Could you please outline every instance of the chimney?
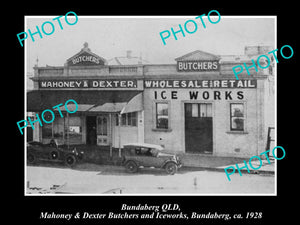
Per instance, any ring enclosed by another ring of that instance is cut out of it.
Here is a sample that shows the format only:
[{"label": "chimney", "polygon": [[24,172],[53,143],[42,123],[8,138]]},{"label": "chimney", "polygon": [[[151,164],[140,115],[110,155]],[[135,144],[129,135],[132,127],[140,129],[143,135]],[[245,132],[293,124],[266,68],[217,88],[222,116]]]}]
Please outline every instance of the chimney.
[{"label": "chimney", "polygon": [[131,55],[132,51],[131,50],[127,50],[126,52],[126,56],[127,58],[131,58],[132,56]]}]

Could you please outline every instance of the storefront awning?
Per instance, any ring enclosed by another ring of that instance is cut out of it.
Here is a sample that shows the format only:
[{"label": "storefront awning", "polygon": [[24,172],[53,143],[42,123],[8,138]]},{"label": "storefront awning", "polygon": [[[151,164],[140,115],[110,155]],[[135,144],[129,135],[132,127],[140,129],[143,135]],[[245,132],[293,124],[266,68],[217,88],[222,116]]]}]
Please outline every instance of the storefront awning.
[{"label": "storefront awning", "polygon": [[[44,91],[36,90],[27,93],[27,112],[38,112],[42,111],[46,109],[52,109],[52,107],[62,103],[64,104],[67,100],[72,99],[76,101],[78,105],[78,112],[120,112],[126,113],[135,111],[139,111],[143,109],[142,100],[142,95],[141,91],[130,91],[126,90],[108,91],[65,91]],[[60,107],[61,111],[65,111],[64,106]],[[72,103],[68,107],[72,112]]]}]

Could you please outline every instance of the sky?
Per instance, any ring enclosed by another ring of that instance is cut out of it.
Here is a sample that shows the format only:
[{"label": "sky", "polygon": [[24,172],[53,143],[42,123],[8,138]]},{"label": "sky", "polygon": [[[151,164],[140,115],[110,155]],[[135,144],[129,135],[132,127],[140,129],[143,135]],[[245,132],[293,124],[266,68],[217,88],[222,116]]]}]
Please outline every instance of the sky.
[{"label": "sky", "polygon": [[[29,29],[34,33],[36,30],[36,26],[40,26],[47,21],[52,21],[55,27],[54,33],[48,36],[42,33],[43,37],[42,40],[38,34],[34,35],[35,40],[33,43],[29,36],[25,43],[25,52],[27,69],[27,73],[32,73],[38,57],[38,66],[63,66],[67,59],[79,52],[83,47],[83,43],[87,42],[92,52],[108,60],[116,56],[125,56],[127,50],[132,50],[132,56],[141,56],[148,61],[155,64],[175,63],[174,59],[193,51],[199,50],[218,55],[244,55],[244,46],[265,45],[276,47],[276,40],[275,17],[252,17],[222,16],[219,23],[213,24],[208,21],[207,17],[202,17],[207,28],[204,29],[199,19],[194,18],[198,15],[190,16],[175,16],[177,17],[163,16],[157,17],[151,16],[143,17],[139,16],[131,17],[126,16],[118,17],[107,16],[101,17],[78,16],[77,24],[69,25],[65,22],[64,16],[60,19],[63,29],[61,29],[56,21],[51,20],[59,15],[53,16],[29,16],[25,17],[25,32]],[[159,33],[165,30],[171,31],[171,26],[175,31],[179,29],[178,24],[184,27],[184,23],[188,20],[194,20],[197,24],[197,31],[191,34],[186,33],[185,37],[178,33],[178,41],[171,37],[166,40],[166,45],[163,44]],[[44,30],[50,33],[51,29],[48,23]],[[71,23],[75,22],[74,18],[68,17]],[[213,21],[217,21],[217,17],[211,17]]]}]

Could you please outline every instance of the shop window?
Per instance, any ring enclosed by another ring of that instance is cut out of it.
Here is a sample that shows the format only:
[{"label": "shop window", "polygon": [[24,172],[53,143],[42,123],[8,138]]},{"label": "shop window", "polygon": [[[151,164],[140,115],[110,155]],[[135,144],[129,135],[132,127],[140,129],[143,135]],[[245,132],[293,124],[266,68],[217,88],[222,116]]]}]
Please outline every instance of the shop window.
[{"label": "shop window", "polygon": [[53,136],[56,140],[57,139],[63,140],[64,128],[64,118],[58,117],[58,119],[57,117],[53,123]]},{"label": "shop window", "polygon": [[168,129],[169,127],[169,120],[168,107],[168,103],[156,103],[156,128],[159,129]]},{"label": "shop window", "polygon": [[[49,139],[53,138],[52,133],[52,123],[43,123],[42,130],[42,138],[45,139]],[[52,115],[51,113],[47,111],[44,115],[44,119],[47,121],[51,121],[52,119]]]},{"label": "shop window", "polygon": [[242,103],[231,103],[230,106],[230,130],[235,131],[244,131],[244,125],[245,121],[244,114],[244,104]]},{"label": "shop window", "polygon": [[65,119],[65,138],[66,142],[69,135],[69,143],[72,144],[81,144],[82,142],[82,131],[81,118],[79,117],[70,117]]},{"label": "shop window", "polygon": [[137,112],[133,112],[129,113],[126,113],[122,114],[121,119],[121,125],[124,126],[137,126]]},{"label": "shop window", "polygon": [[[72,144],[81,144],[82,142],[82,131],[81,118],[79,117],[68,117],[70,118],[64,117],[62,118],[57,115],[54,121],[50,124],[43,124],[42,131],[42,139],[56,139],[59,143],[63,143],[63,142],[67,143],[69,137],[69,143]],[[46,120],[50,120],[52,118],[47,118],[45,113],[45,118]]]},{"label": "shop window", "polygon": [[51,139],[52,137],[52,124],[44,124],[42,127],[42,138],[45,139]]}]

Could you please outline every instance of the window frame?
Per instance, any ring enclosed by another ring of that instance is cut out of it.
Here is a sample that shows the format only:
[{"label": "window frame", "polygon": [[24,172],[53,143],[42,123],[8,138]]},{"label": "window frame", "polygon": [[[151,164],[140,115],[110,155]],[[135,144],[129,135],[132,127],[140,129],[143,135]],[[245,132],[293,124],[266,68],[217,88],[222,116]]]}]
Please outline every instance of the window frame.
[{"label": "window frame", "polygon": [[[120,125],[123,127],[137,127],[138,125],[138,112],[136,111],[134,112],[132,112],[121,114],[121,120],[120,122],[122,123],[117,123],[116,121],[117,126]],[[130,119],[130,123],[129,121]]]},{"label": "window frame", "polygon": [[[231,132],[246,132],[246,109],[245,102],[230,102],[229,107],[229,117],[230,123],[229,127]],[[242,129],[234,128],[231,126],[233,125],[232,120],[234,117],[238,117],[236,116],[232,116],[232,106],[235,105],[242,105],[243,109],[243,116],[241,117],[243,120],[243,127]]]},{"label": "window frame", "polygon": [[[158,131],[171,131],[171,125],[170,120],[171,122],[170,115],[170,101],[154,101],[153,104],[153,129],[151,130]],[[158,116],[164,115],[165,114],[158,115],[157,110],[157,105],[159,104],[163,104],[167,105],[168,112],[167,115],[168,122],[167,123],[167,127],[158,127]]]}]

